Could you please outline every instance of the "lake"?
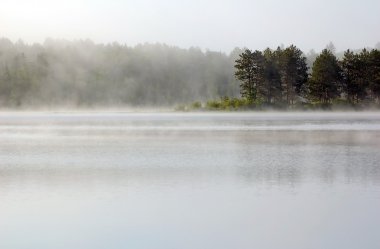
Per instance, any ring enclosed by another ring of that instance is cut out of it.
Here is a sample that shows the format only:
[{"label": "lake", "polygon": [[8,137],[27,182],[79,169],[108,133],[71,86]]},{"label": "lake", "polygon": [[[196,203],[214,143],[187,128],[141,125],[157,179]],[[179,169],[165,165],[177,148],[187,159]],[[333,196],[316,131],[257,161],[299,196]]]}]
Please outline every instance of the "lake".
[{"label": "lake", "polygon": [[84,249],[210,249],[274,249],[285,248],[300,249],[309,248],[380,249],[380,113],[145,113],[98,113],[94,112],[54,113],[2,112],[0,116],[0,249],[65,249],[69,248]]}]

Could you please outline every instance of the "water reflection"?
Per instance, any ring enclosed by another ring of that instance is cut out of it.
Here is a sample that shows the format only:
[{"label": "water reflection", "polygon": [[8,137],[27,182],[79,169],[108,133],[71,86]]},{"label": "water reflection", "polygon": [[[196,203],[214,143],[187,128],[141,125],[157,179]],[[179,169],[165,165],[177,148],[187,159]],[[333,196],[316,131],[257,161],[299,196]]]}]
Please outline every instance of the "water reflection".
[{"label": "water reflection", "polygon": [[114,248],[155,249],[177,248],[190,249],[217,248],[221,249],[282,248],[378,248],[380,244],[377,228],[380,224],[380,163],[380,114],[336,114],[276,115],[248,114],[175,114],[153,115],[123,114],[56,114],[0,115],[0,248],[25,249],[75,248],[92,249]]},{"label": "water reflection", "polygon": [[212,175],[224,174],[228,177],[234,175],[245,178],[245,182],[292,185],[313,180],[329,183],[339,180],[348,183],[357,181],[375,183],[380,181],[379,165],[380,153],[380,114],[303,114],[160,114],[117,114],[26,114],[0,115],[0,172],[4,173],[9,170],[29,171],[34,170],[45,170],[50,173],[55,170],[86,169],[87,171],[100,169],[132,171],[141,170],[179,174],[181,178],[189,172],[195,172],[199,175]]},{"label": "water reflection", "polygon": [[290,184],[295,184],[307,180],[319,179],[321,181],[327,183],[332,183],[336,180],[344,181],[348,183],[355,181],[359,181],[365,183],[379,183],[380,179],[380,167],[378,163],[380,156],[378,152],[380,148],[379,143],[379,132],[351,132],[346,131],[334,132],[324,131],[322,132],[265,132],[261,133],[255,132],[243,135],[238,137],[240,159],[239,160],[238,172],[243,176],[253,181]]}]

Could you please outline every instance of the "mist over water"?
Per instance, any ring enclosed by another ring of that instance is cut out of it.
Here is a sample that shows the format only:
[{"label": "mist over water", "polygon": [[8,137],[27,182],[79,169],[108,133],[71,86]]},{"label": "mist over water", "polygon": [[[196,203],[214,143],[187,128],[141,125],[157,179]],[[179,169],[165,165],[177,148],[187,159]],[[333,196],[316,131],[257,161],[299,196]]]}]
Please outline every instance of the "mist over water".
[{"label": "mist over water", "polygon": [[376,31],[380,23],[380,1],[330,1],[232,0],[182,1],[128,0],[121,1],[89,0],[2,0],[0,6],[0,249],[380,249],[380,33]]},{"label": "mist over water", "polygon": [[378,248],[380,244],[377,228],[380,224],[378,212],[380,208],[380,113],[213,113],[155,113],[1,113],[0,121],[0,248],[223,248]]}]

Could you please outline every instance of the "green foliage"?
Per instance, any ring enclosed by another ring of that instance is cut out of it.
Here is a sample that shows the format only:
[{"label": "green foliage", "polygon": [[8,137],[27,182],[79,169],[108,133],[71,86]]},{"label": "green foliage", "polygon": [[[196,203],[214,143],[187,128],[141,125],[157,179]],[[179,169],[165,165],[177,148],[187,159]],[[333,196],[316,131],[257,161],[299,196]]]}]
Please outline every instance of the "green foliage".
[{"label": "green foliage", "polygon": [[276,103],[281,102],[282,98],[282,90],[280,70],[280,63],[279,58],[280,54],[279,51],[273,51],[268,48],[263,52],[265,58],[264,73],[264,81],[260,90],[260,96],[264,99],[266,104],[272,104]]},{"label": "green foliage", "polygon": [[216,100],[210,100],[206,102],[206,109],[212,110],[216,110],[221,109],[221,102]]},{"label": "green foliage", "polygon": [[375,101],[377,101],[377,104],[380,104],[380,51],[378,50],[372,50],[369,55],[368,57],[367,68],[367,77],[369,84],[368,86],[369,90],[369,98]]},{"label": "green foliage", "polygon": [[318,56],[315,52],[310,78],[308,72],[307,60],[300,49],[292,45],[284,49],[279,47],[273,51],[268,48],[262,52],[247,50],[240,54],[240,59],[236,60],[235,69],[235,76],[241,83],[241,95],[249,100],[252,106],[263,108],[270,107],[276,108],[305,109],[330,109],[334,106],[340,108],[346,107],[373,106],[380,103],[380,51],[376,50],[368,51],[364,49],[359,53],[354,53],[348,49],[340,62],[334,54],[335,48],[331,42],[327,49],[323,50]]},{"label": "green foliage", "polygon": [[220,103],[219,105],[221,109],[226,110],[238,110],[251,108],[253,107],[252,103],[253,102],[246,98],[239,99],[237,98],[230,98],[226,96],[226,97],[221,98]]},{"label": "green foliage", "polygon": [[304,57],[302,51],[295,46],[293,44],[284,50],[278,49],[280,69],[281,80],[284,98],[288,105],[292,104],[296,101],[296,96],[301,94],[301,90],[308,79],[308,69],[306,61],[306,57]]},{"label": "green foliage", "polygon": [[342,60],[341,64],[343,72],[344,92],[347,94],[346,98],[350,104],[357,104],[361,103],[378,101],[380,96],[380,51],[376,50],[368,51],[364,49],[359,53],[354,53],[349,50],[346,51]]},{"label": "green foliage", "polygon": [[363,64],[360,56],[356,54],[349,50],[344,53],[344,56],[341,62],[343,81],[343,86],[347,95],[347,100],[351,103],[358,102],[364,91],[363,83],[364,71],[364,64]]},{"label": "green foliage", "polygon": [[340,92],[339,90],[342,78],[341,75],[341,69],[337,59],[331,51],[324,49],[320,55],[316,59],[313,65],[311,77],[308,83],[309,97],[311,100],[318,101],[325,105],[329,104],[331,100],[340,96]]},{"label": "green foliage", "polygon": [[[172,106],[177,103],[192,103],[188,105],[176,105],[176,110],[186,111],[195,110],[234,110],[275,108],[280,109],[334,108],[334,106],[345,106],[359,108],[380,106],[380,50],[362,50],[357,53],[347,50],[340,62],[335,56],[331,45],[320,54],[310,53],[308,61],[300,49],[293,45],[286,48],[279,47],[275,50],[254,51],[235,48],[230,55],[213,51],[202,52],[199,48],[182,49],[161,44],[147,44],[130,47],[116,43],[104,45],[94,43],[88,40],[71,42],[62,40],[48,40],[42,45],[27,45],[21,42],[13,43],[6,39],[0,39],[0,107],[78,106],[91,107],[112,105],[117,106]],[[314,61],[309,78],[307,62]],[[242,98],[236,98],[240,91]]]},{"label": "green foliage", "polygon": [[252,52],[248,50],[241,54],[235,65],[236,70],[235,73],[236,78],[241,82],[241,93],[242,97],[247,98],[257,105],[264,103],[267,105],[273,105],[284,100],[289,104],[294,104],[297,95],[301,95],[301,91],[308,78],[308,69],[306,59],[303,55],[301,50],[292,45],[285,49],[278,48],[276,51],[272,51],[268,48],[262,52],[258,51]]},{"label": "green foliage", "polygon": [[197,101],[195,103],[194,101],[191,105],[191,109],[196,109],[194,110],[198,109],[201,109],[202,107],[202,106],[201,102]]},{"label": "green foliage", "polygon": [[[188,106],[184,105],[180,105],[175,108],[176,111],[211,110],[209,111],[234,111],[255,110],[264,110],[270,108],[277,108],[273,105],[267,105],[261,98],[257,98],[257,99],[253,101],[246,98],[231,98],[226,96],[216,100],[209,100],[204,104],[197,102],[192,103]],[[194,108],[194,104],[195,104],[197,108]]]},{"label": "green foliage", "polygon": [[260,93],[259,91],[261,83],[263,82],[264,76],[264,58],[263,53],[257,50],[253,52],[247,49],[245,52],[239,55],[240,59],[236,60],[235,69],[236,67],[235,78],[242,82],[240,86],[241,92],[242,97],[254,101]]}]

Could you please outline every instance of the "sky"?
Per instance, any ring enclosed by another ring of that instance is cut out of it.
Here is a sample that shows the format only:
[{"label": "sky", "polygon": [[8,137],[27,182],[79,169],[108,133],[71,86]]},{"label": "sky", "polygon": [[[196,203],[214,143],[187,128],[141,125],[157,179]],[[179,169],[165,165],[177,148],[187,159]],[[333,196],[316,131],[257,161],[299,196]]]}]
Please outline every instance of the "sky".
[{"label": "sky", "polygon": [[320,52],[331,40],[338,51],[350,48],[374,47],[380,40],[380,0],[374,0],[212,0],[85,0],[2,0],[0,4],[0,36],[16,41],[20,39],[27,43],[42,42],[47,38],[74,40],[79,39],[90,39],[97,43],[109,43],[116,42],[133,46],[140,43],[164,43],[185,48],[196,47],[218,51],[229,52],[236,47],[246,47],[254,49],[274,48],[281,44],[286,45],[294,44],[306,51],[313,49]]}]

